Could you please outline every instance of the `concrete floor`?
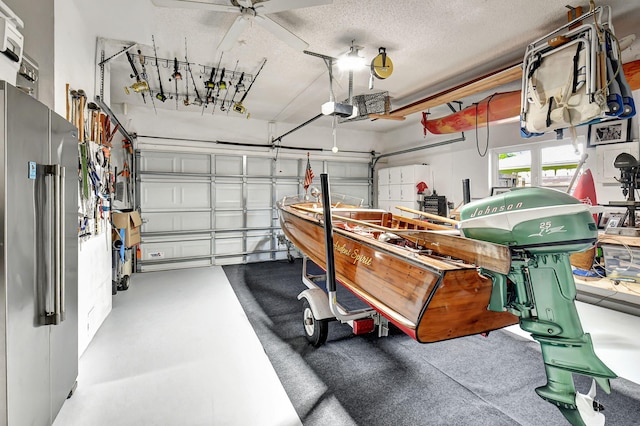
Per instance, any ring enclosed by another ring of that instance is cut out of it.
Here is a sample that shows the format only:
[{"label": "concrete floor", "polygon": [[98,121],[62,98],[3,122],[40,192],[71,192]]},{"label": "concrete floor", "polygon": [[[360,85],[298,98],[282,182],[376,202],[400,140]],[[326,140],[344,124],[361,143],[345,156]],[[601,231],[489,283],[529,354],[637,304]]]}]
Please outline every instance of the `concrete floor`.
[{"label": "concrete floor", "polygon": [[134,274],[129,290],[114,295],[112,311],[80,360],[77,392],[65,404],[54,422],[54,426],[197,425],[301,425],[299,419],[245,314],[220,267],[187,270]]},{"label": "concrete floor", "polygon": [[[66,402],[53,426],[170,425],[301,425],[300,421],[221,268],[212,267],[200,269],[134,274],[129,290],[114,296],[113,310],[80,360],[78,386],[75,395]],[[640,384],[640,341],[637,337],[640,329],[640,318],[599,307],[578,302],[578,309],[586,332],[591,332],[597,354],[617,375]],[[507,330],[527,336],[517,325]]]}]

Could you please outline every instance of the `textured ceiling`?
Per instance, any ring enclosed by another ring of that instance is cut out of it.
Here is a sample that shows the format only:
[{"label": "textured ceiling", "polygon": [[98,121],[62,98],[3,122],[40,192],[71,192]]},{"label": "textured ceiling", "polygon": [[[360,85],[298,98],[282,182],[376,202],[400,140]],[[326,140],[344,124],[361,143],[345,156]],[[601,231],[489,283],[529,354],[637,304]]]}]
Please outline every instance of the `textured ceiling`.
[{"label": "textured ceiling", "polygon": [[[331,4],[298,9],[273,14],[268,16],[308,43],[308,50],[326,55],[337,56],[347,51],[351,42],[364,47],[360,53],[369,62],[377,55],[379,46],[385,48],[394,65],[394,72],[387,80],[376,80],[374,91],[389,91],[394,109],[486,73],[521,61],[526,45],[565,23],[567,14],[566,1],[494,0],[475,1],[455,0],[334,0]],[[265,57],[268,61],[244,103],[252,118],[289,123],[297,125],[317,115],[322,104],[329,100],[329,76],[323,60],[293,49],[260,26],[252,24],[242,33],[237,44],[223,56],[221,67],[233,69],[237,61],[238,72],[255,73]],[[189,62],[209,67],[217,65],[220,55],[216,48],[238,14],[202,10],[156,7],[153,28],[159,58],[185,59],[185,38],[188,44]],[[633,33],[640,21],[640,1],[612,0],[607,3],[613,9],[613,22],[618,38]],[[126,57],[122,56],[112,62],[112,103],[143,104],[140,95],[125,95],[123,88],[133,83]],[[351,128],[375,131],[387,131],[409,123],[388,120],[364,121],[342,124]],[[338,99],[346,99],[348,92],[348,74],[334,69],[334,90]],[[354,73],[354,94],[368,94],[369,70]],[[202,115],[202,109],[169,99],[163,104],[156,100],[156,107],[191,111]],[[200,88],[207,77],[207,68],[195,66],[192,71]],[[640,48],[637,41],[625,54],[628,60],[640,59]],[[162,67],[164,91],[176,90],[167,79],[173,70]],[[147,63],[147,72],[153,86],[157,87],[157,69]],[[149,40],[138,40],[145,55],[154,55]],[[331,126],[331,119],[323,116],[316,124]],[[588,2],[571,4],[588,10]],[[223,0],[216,0],[216,4],[232,4]],[[211,114],[211,106],[203,112]]]}]

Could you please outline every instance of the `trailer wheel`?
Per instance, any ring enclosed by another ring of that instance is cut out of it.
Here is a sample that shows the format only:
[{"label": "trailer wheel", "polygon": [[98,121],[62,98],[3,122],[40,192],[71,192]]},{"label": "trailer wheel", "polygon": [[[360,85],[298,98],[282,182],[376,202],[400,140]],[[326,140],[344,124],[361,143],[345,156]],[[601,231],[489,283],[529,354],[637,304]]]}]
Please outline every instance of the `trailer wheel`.
[{"label": "trailer wheel", "polygon": [[307,299],[303,299],[303,322],[306,338],[314,347],[318,347],[325,343],[328,335],[328,320],[317,320],[314,316],[312,309]]}]

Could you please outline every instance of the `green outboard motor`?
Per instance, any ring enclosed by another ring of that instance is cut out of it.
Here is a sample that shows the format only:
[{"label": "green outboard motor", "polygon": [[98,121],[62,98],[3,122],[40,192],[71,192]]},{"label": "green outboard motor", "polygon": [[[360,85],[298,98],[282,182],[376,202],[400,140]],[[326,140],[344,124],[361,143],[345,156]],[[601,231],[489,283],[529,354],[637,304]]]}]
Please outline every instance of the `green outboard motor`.
[{"label": "green outboard motor", "polygon": [[588,206],[565,193],[545,188],[521,188],[467,204],[462,208],[459,228],[465,237],[507,245],[511,250],[512,261],[510,274],[505,275],[484,269],[480,272],[493,278],[493,288],[488,309],[497,312],[508,311],[520,318],[520,326],[540,343],[547,377],[547,385],[535,389],[539,396],[556,405],[573,425],[585,426],[604,424],[604,417],[594,405],[595,385],[586,396],[575,391],[572,373],[590,376],[609,394],[611,389],[609,379],[617,377],[595,354],[590,335],[584,332],[575,306],[576,290],[569,258],[570,253],[580,252],[593,247],[597,239],[597,228]]}]

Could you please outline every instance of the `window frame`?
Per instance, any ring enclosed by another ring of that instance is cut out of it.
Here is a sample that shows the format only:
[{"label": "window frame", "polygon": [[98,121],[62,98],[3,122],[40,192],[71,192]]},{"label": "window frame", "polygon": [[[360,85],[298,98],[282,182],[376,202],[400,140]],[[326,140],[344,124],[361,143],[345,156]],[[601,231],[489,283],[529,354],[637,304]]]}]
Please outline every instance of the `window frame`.
[{"label": "window frame", "polygon": [[[499,154],[520,151],[530,151],[531,155],[531,187],[542,187],[542,149],[550,147],[573,144],[572,140],[568,138],[564,138],[559,140],[555,139],[521,144],[503,146],[490,149],[489,170],[489,188],[499,185]],[[581,135],[577,137],[576,144],[582,144],[582,153],[586,152],[587,142],[585,137]]]}]

